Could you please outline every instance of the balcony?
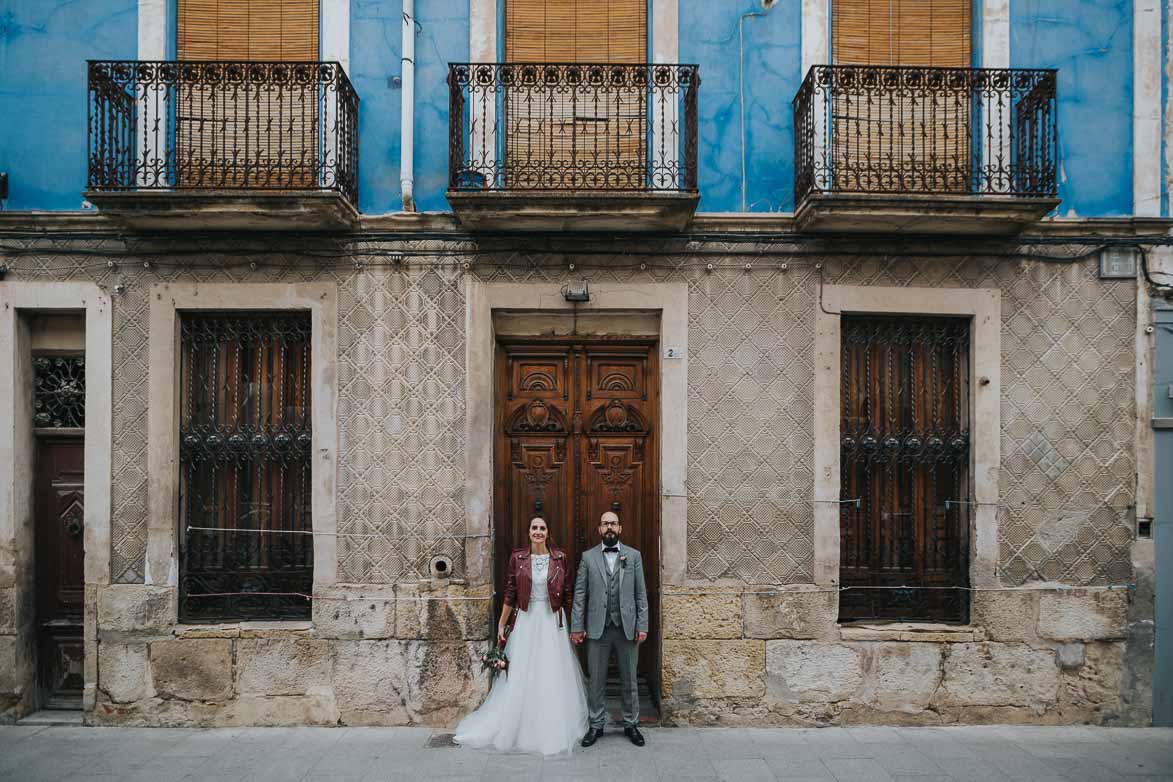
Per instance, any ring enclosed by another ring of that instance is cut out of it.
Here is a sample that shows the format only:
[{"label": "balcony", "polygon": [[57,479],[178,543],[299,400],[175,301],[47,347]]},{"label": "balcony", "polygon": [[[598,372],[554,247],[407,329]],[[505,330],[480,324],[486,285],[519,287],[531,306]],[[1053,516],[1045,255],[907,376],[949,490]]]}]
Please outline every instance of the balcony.
[{"label": "balcony", "polygon": [[468,230],[680,231],[688,224],[697,206],[697,97],[700,76],[696,65],[656,64],[457,63],[449,66],[450,161],[448,199],[460,224]]},{"label": "balcony", "polygon": [[88,72],[88,182],[86,196],[103,213],[134,230],[345,230],[357,220],[358,98],[340,64],[330,62],[89,61]]},{"label": "balcony", "polygon": [[992,235],[1015,235],[1057,206],[1056,71],[1050,70],[936,68],[850,65],[812,67],[794,100],[796,222],[801,231]]}]

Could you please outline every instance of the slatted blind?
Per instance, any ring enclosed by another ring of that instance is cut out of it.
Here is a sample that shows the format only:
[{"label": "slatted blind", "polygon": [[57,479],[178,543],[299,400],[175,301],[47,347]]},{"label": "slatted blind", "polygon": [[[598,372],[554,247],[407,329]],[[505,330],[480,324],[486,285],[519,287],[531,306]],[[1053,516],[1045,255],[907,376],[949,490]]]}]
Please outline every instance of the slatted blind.
[{"label": "slatted blind", "polygon": [[[180,85],[177,94],[177,181],[181,186],[215,188],[312,188],[317,178],[319,98],[317,82],[275,84],[255,81],[251,78],[243,85],[201,82]],[[180,60],[269,61],[315,61],[319,59],[319,0],[177,0],[177,52]]]},{"label": "slatted blind", "polygon": [[[965,191],[971,172],[969,95],[924,86],[923,82],[915,87],[841,89],[834,96],[833,129],[836,185],[844,189],[872,191]],[[834,0],[832,7],[832,50],[835,65],[878,65],[967,68],[971,66],[971,0]]]},{"label": "slatted blind", "polygon": [[936,67],[969,67],[971,63],[971,0],[835,0],[832,7],[832,43],[834,64],[931,66]]},{"label": "slatted blind", "polygon": [[[521,187],[539,186],[572,189],[581,185],[579,177],[602,178],[618,186],[633,186],[633,172],[645,163],[647,91],[636,87],[590,86],[571,88],[563,85],[551,88],[541,86],[513,89],[506,96],[507,133],[506,138],[507,176]],[[506,61],[515,62],[564,63],[646,63],[646,0],[506,0]]]},{"label": "slatted blind", "polygon": [[319,59],[319,0],[178,0],[177,29],[178,33],[177,52],[180,60],[260,60],[311,61]]},{"label": "slatted blind", "polygon": [[506,0],[506,60],[510,62],[580,62],[641,63],[646,61],[646,39],[647,33],[646,0]]}]

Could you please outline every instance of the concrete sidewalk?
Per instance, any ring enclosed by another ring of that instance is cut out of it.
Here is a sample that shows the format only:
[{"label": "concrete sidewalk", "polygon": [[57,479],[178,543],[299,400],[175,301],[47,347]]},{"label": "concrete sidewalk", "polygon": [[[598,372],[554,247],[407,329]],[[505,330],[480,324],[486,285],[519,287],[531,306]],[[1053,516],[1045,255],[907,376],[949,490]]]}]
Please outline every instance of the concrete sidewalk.
[{"label": "concrete sidewalk", "polygon": [[588,750],[577,749],[572,758],[543,759],[535,756],[495,754],[445,746],[449,735],[424,729],[356,728],[143,729],[0,726],[0,780],[149,780],[156,782],[186,779],[292,780],[656,780],[819,780],[860,782],[866,780],[1018,780],[1040,782],[1055,780],[1173,780],[1173,729],[1137,729],[1009,727],[771,729],[647,729],[648,747],[636,749],[617,731]]}]

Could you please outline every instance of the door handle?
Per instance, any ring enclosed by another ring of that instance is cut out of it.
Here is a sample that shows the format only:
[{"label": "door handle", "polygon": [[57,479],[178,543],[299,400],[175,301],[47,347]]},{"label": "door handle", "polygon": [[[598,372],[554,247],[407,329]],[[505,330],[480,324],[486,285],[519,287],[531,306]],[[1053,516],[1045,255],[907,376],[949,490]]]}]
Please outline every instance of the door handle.
[{"label": "door handle", "polygon": [[80,520],[76,518],[73,518],[66,523],[65,528],[66,533],[73,537],[77,537],[81,534],[82,528],[82,524]]}]

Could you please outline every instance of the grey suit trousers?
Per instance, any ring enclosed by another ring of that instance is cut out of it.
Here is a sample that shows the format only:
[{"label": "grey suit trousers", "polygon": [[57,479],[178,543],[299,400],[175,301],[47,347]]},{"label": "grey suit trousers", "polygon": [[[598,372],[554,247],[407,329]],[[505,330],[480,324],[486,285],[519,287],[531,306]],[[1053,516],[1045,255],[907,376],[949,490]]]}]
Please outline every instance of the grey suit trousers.
[{"label": "grey suit trousers", "polygon": [[608,621],[600,639],[587,639],[589,687],[588,692],[589,722],[592,728],[602,729],[606,723],[607,715],[605,695],[608,665],[612,649],[615,649],[621,682],[624,726],[637,726],[639,722],[639,712],[637,670],[637,642],[627,639],[623,629]]}]

